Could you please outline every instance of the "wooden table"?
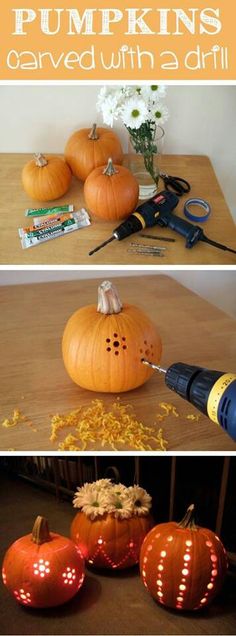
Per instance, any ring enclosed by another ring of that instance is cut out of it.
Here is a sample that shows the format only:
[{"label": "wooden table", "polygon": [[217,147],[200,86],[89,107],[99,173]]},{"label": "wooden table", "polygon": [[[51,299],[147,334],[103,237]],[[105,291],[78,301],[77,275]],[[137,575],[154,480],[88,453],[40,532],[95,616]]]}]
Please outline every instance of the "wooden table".
[{"label": "wooden table", "polygon": [[[111,222],[103,222],[92,217],[92,225],[69,235],[55,239],[39,246],[34,249],[22,250],[18,234],[18,227],[27,226],[27,219],[24,215],[25,209],[29,207],[42,207],[42,203],[30,200],[23,190],[21,183],[21,172],[24,165],[32,155],[16,154],[3,154],[0,158],[0,221],[1,225],[0,240],[0,263],[7,264],[87,264],[95,266],[99,264],[153,264],[157,265],[174,264],[236,264],[236,256],[199,242],[192,250],[186,249],[184,239],[170,230],[152,228],[151,233],[176,238],[176,243],[165,243],[166,250],[165,258],[138,255],[128,253],[129,239],[119,243],[111,244],[91,257],[88,256],[89,251],[109,237],[117,223]],[[208,200],[212,207],[212,215],[208,221],[203,227],[209,237],[216,241],[223,243],[236,250],[236,235],[235,226],[209,159],[204,156],[183,156],[167,155],[161,157],[161,169],[175,175],[182,176],[192,184],[191,196],[199,196]],[[68,193],[61,199],[55,202],[59,205],[63,203],[73,203],[76,210],[84,205],[82,182],[73,179],[72,185]],[[183,202],[189,195],[182,198],[176,213],[183,218]],[[161,245],[161,242],[139,239],[149,245]],[[161,181],[161,190],[163,185]]]},{"label": "wooden table", "polygon": [[[0,290],[1,313],[0,318],[0,360],[1,398],[0,421],[12,414],[13,409],[17,407],[34,422],[37,428],[36,434],[25,423],[11,429],[1,428],[0,450],[57,450],[57,444],[50,443],[50,414],[67,412],[81,405],[89,405],[94,398],[101,396],[106,405],[110,405],[116,396],[109,394],[100,395],[80,389],[68,377],[64,368],[61,355],[61,338],[67,318],[78,308],[96,300],[98,280],[79,281],[3,287]],[[236,347],[236,325],[234,320],[167,276],[159,275],[140,277],[139,283],[135,277],[115,279],[122,299],[141,306],[158,325],[163,342],[163,365],[168,365],[177,360],[223,370],[235,371]],[[121,395],[121,403],[132,404],[139,420],[147,425],[154,424],[159,402],[166,401],[175,405],[180,415],[178,419],[172,416],[163,423],[164,435],[169,441],[169,450],[228,450],[235,451],[236,445],[220,428],[201,415],[199,422],[186,421],[186,414],[196,413],[195,409],[167,389],[162,376],[155,374],[143,387]]]}]

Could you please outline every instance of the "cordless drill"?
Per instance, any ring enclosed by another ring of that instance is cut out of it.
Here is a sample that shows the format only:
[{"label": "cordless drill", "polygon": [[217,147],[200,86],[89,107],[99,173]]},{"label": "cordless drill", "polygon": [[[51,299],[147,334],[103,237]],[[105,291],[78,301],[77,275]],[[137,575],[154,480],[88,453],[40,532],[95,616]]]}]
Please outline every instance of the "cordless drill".
[{"label": "cordless drill", "polygon": [[176,363],[165,369],[142,358],[143,363],[160,372],[165,374],[165,384],[173,391],[189,402],[206,415],[214,422],[219,425],[229,434],[232,439],[236,441],[236,374],[210,370],[198,366],[194,366],[183,363]]},{"label": "cordless drill", "polygon": [[114,230],[111,237],[88,253],[92,255],[108,244],[116,239],[120,241],[133,234],[143,229],[157,225],[164,227],[168,227],[184,237],[186,241],[185,246],[190,249],[199,241],[205,242],[220,249],[236,253],[236,251],[229,248],[206,237],[201,227],[195,225],[184,219],[172,213],[179,203],[179,197],[173,191],[164,190],[145,202],[138,206],[136,210]]}]

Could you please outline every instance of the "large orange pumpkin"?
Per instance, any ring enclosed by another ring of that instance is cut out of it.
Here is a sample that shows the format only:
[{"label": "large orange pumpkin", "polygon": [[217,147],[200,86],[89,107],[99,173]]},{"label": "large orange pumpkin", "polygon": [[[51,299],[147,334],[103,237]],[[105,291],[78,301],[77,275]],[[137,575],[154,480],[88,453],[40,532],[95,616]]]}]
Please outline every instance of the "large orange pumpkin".
[{"label": "large orange pumpkin", "polygon": [[81,387],[94,391],[103,392],[124,392],[135,388],[145,383],[153,375],[153,370],[141,362],[142,356],[159,363],[161,356],[162,346],[160,337],[156,327],[145,313],[136,306],[121,303],[114,285],[108,281],[103,281],[98,290],[98,306],[90,305],[77,310],[70,318],[65,328],[62,343],[62,350],[65,367],[72,380]]},{"label": "large orange pumpkin", "polygon": [[108,128],[97,127],[95,123],[91,129],[87,128],[76,131],[69,139],[66,145],[65,152],[65,158],[75,176],[85,182],[88,175],[98,166],[105,165],[110,156],[116,164],[121,164],[123,159],[123,154],[120,142],[116,134]]},{"label": "large orange pumpkin", "polygon": [[180,610],[197,610],[209,604],[221,588],[227,568],[227,560],[225,550],[217,535],[210,530],[195,525],[193,515],[194,506],[191,505],[181,523],[171,522],[163,523],[154,527],[146,537],[141,549],[140,560],[141,576],[144,584],[156,601],[166,606]]},{"label": "large orange pumpkin", "polygon": [[83,512],[78,512],[71,525],[71,537],[80,549],[88,563],[97,567],[117,569],[122,569],[130,567],[138,563],[139,559],[140,549],[144,538],[152,526],[152,519],[151,515],[136,516],[126,519],[117,518],[108,513],[103,516],[92,520]]},{"label": "large orange pumpkin", "polygon": [[31,198],[41,201],[50,201],[55,200],[63,196],[68,191],[71,181],[72,175],[69,167],[63,159],[57,156],[45,156],[41,154],[36,154],[34,158],[24,166],[22,173],[22,181],[24,189]]},{"label": "large orange pumpkin", "polygon": [[84,192],[85,202],[88,208],[98,217],[108,220],[117,220],[125,218],[131,214],[135,209],[138,203],[139,191],[138,182],[129,170],[122,166],[114,165],[110,157],[106,167],[97,167],[86,179],[84,187]]},{"label": "large orange pumpkin", "polygon": [[22,537],[13,543],[8,550],[4,558],[2,573],[3,581],[12,595],[19,603],[29,607],[50,607],[63,604],[74,596],[80,588],[84,579],[84,560],[81,552],[70,539],[54,533],[50,533],[46,519],[39,516],[36,520],[31,534]]}]

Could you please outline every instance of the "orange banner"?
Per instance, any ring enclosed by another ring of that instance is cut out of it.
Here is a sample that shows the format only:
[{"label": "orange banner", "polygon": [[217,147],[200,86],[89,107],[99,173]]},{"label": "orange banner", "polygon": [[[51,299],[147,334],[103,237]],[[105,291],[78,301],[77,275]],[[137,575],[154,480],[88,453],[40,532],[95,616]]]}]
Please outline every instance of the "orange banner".
[{"label": "orange banner", "polygon": [[0,39],[0,80],[7,80],[148,80],[236,80],[235,29],[236,8],[234,3],[228,0],[219,0],[215,2],[192,1],[181,0],[175,2],[156,0],[143,0],[142,5],[136,0],[101,0],[97,2],[90,0],[55,0],[48,2],[41,0],[4,0],[1,10]]}]

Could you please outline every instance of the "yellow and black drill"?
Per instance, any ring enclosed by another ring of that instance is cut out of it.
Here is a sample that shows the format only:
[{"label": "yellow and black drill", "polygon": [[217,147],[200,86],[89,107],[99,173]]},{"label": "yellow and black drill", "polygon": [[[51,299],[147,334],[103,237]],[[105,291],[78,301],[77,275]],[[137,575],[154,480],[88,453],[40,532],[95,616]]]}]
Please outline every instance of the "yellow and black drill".
[{"label": "yellow and black drill", "polygon": [[165,369],[142,358],[143,363],[160,372],[165,374],[165,382],[168,387],[193,405],[199,410],[206,415],[214,422],[219,425],[229,434],[232,439],[236,441],[236,374],[217,371],[178,362]]}]

